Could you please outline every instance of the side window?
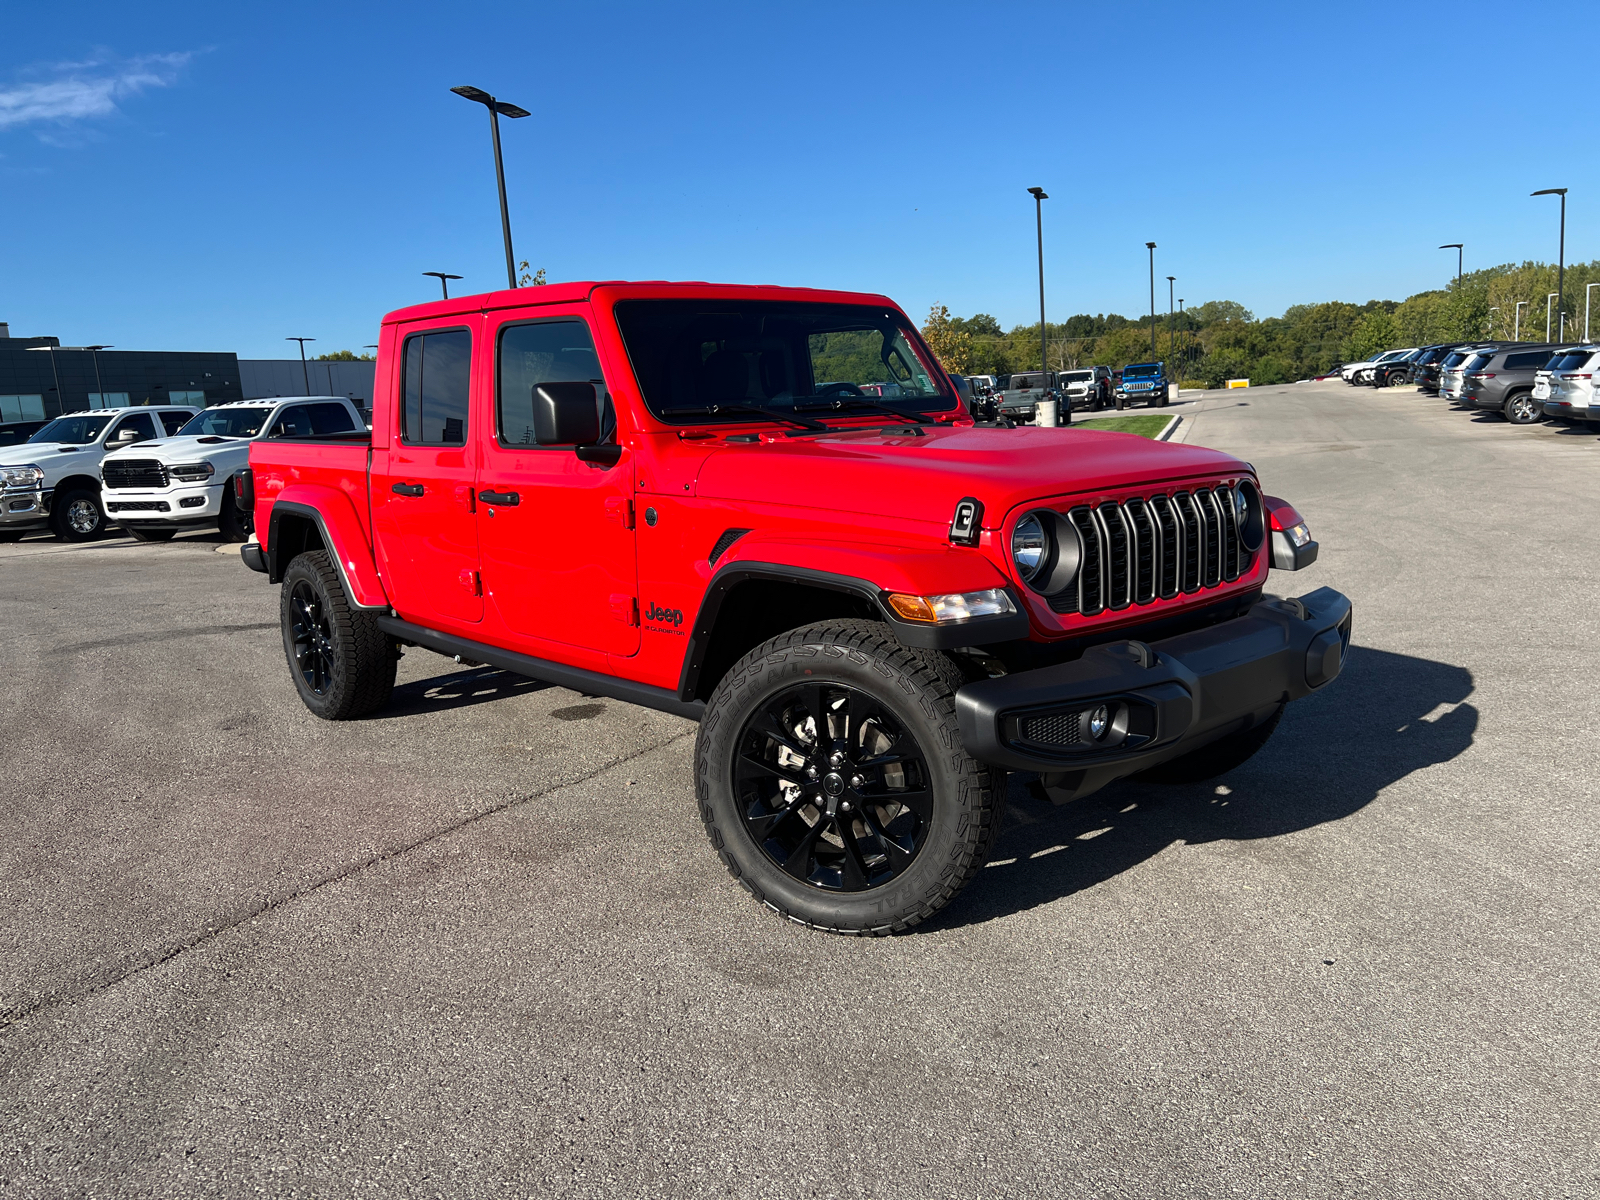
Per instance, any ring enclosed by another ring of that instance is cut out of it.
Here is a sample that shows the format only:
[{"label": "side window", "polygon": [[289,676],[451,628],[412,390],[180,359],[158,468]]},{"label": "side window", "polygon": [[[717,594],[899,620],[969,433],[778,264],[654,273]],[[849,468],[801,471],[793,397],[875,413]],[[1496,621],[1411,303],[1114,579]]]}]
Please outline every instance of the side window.
[{"label": "side window", "polygon": [[[157,435],[154,421],[149,413],[140,413],[123,418],[108,441],[126,443],[156,439]],[[134,431],[131,437],[129,430]]]},{"label": "side window", "polygon": [[312,429],[307,410],[311,406],[303,405],[291,405],[282,410],[274,422],[267,437],[308,437],[312,435]]},{"label": "side window", "polygon": [[158,414],[167,436],[174,436],[191,419],[190,414],[179,412],[163,412]]},{"label": "side window", "polygon": [[302,407],[309,410],[309,417],[313,433],[318,436],[323,436],[351,432],[357,428],[343,405],[332,403],[320,403]]},{"label": "side window", "polygon": [[538,385],[550,382],[588,382],[594,384],[600,409],[602,442],[610,441],[614,432],[614,411],[587,325],[578,319],[507,326],[500,331],[497,355],[497,435],[502,445],[535,446],[533,427],[533,392]]},{"label": "side window", "polygon": [[449,446],[462,445],[466,441],[471,349],[471,334],[464,330],[449,330],[409,336],[405,341],[404,362],[402,436],[407,444]]}]

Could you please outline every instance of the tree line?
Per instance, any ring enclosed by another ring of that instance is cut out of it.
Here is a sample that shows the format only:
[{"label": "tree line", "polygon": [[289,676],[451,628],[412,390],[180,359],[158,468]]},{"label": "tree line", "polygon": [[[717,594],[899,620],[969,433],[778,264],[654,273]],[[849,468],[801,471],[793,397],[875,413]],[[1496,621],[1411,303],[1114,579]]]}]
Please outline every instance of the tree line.
[{"label": "tree line", "polygon": [[[1524,261],[1465,274],[1445,288],[1417,293],[1402,301],[1372,300],[1360,305],[1337,301],[1292,306],[1280,317],[1258,318],[1237,301],[1209,301],[1171,317],[1159,313],[1155,319],[1155,353],[1188,386],[1218,387],[1229,378],[1248,378],[1255,384],[1285,383],[1323,373],[1342,362],[1362,361],[1390,348],[1486,338],[1545,341],[1546,296],[1556,291],[1556,265]],[[1034,323],[1005,330],[993,316],[954,317],[944,305],[935,305],[923,326],[924,336],[947,369],[962,374],[1003,375],[1040,368],[1040,325]],[[1060,324],[1046,323],[1049,370],[1101,365],[1117,368],[1152,359],[1151,317],[1077,314]],[[1569,264],[1565,273],[1566,340],[1584,337],[1586,284],[1600,282],[1600,262]],[[1559,316],[1551,302],[1550,339],[1561,340]],[[1600,328],[1600,296],[1596,294],[1592,321]]]}]

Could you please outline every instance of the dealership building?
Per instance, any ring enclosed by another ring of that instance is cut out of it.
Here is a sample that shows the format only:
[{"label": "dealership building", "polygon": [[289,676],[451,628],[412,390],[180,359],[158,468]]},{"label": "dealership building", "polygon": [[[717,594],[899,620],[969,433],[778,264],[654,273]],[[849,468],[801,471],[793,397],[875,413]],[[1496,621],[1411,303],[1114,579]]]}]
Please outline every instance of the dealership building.
[{"label": "dealership building", "polygon": [[141,351],[62,346],[54,336],[12,337],[8,326],[0,322],[0,421],[41,420],[78,410],[158,404],[187,404],[202,407],[246,399],[310,394],[347,396],[361,407],[370,407],[375,370],[374,362],[275,360],[241,360],[232,352]]}]

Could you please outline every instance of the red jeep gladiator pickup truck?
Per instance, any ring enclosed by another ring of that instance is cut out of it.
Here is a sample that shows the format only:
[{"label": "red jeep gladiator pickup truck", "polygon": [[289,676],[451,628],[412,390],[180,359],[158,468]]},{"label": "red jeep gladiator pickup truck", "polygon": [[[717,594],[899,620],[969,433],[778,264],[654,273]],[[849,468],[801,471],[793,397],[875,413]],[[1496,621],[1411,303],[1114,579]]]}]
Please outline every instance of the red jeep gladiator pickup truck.
[{"label": "red jeep gladiator pickup truck", "polygon": [[1293,507],[1261,493],[1251,465],[1216,451],[1082,429],[975,424],[910,320],[885,296],[777,287],[650,283],[567,283],[444,300],[392,312],[382,323],[371,432],[255,442],[237,489],[264,537],[243,558],[281,588],[282,637],[293,683],[313,714],[343,720],[380,708],[390,696],[402,647],[412,646],[699,720],[695,778],[701,818],[726,867],[757,899],[784,916],[823,930],[872,935],[902,930],[938,912],[982,866],[999,826],[1007,771],[1033,771],[1050,797],[1064,802],[1136,772],[1155,780],[1200,780],[1239,765],[1266,742],[1286,705],[1337,676],[1351,637],[1351,602],[1327,587],[1293,600],[1263,594],[1269,568],[1300,569],[1318,550]]}]

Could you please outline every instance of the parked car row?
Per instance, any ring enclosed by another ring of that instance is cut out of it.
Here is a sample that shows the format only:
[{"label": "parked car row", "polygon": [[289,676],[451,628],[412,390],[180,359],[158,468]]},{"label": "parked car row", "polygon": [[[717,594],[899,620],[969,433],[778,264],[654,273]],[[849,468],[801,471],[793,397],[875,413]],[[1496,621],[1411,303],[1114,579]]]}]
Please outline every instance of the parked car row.
[{"label": "parked car row", "polygon": [[263,438],[320,438],[368,431],[362,412],[343,396],[239,401],[204,409],[182,406],[155,406],[76,412],[45,422],[21,443],[0,446],[0,543],[47,530],[61,540],[79,542],[99,538],[112,523],[138,541],[167,541],[183,530],[214,525],[226,538],[243,543],[251,533],[250,516],[235,505],[232,479],[247,466],[250,442]]},{"label": "parked car row", "polygon": [[1437,394],[1468,410],[1497,412],[1513,424],[1531,424],[1546,418],[1600,422],[1600,400],[1594,389],[1595,368],[1600,366],[1600,348],[1585,343],[1551,343],[1485,341],[1461,344],[1443,344],[1395,350],[1365,362],[1344,365],[1339,372],[1348,384],[1379,387],[1415,384],[1423,394]]}]

